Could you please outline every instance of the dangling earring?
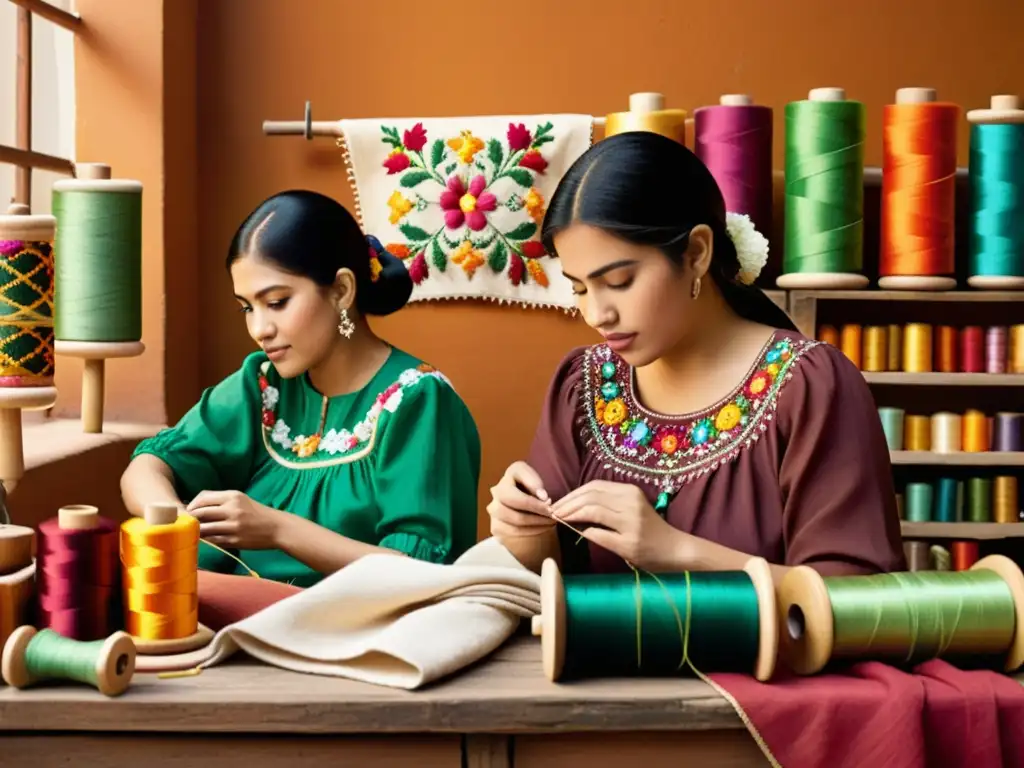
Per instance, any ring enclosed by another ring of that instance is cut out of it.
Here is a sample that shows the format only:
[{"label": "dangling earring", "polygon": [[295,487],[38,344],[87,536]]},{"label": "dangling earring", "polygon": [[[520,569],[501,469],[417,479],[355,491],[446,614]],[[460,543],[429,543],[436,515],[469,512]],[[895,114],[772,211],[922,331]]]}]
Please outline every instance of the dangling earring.
[{"label": "dangling earring", "polygon": [[348,316],[347,309],[343,308],[339,312],[340,320],[338,330],[340,334],[347,338],[351,338],[355,329],[355,325]]},{"label": "dangling earring", "polygon": [[691,291],[691,295],[692,299],[696,300],[699,296],[701,285],[701,279],[702,278],[698,277],[694,280]]}]

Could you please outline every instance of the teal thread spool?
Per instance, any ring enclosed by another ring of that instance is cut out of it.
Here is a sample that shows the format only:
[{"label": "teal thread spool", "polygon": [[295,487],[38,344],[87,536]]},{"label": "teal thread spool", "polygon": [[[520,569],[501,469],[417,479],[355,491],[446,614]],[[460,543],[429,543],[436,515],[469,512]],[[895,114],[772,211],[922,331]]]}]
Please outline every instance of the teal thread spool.
[{"label": "teal thread spool", "polygon": [[21,626],[12,633],[5,644],[0,665],[4,681],[10,686],[21,689],[43,682],[72,681],[90,685],[106,696],[118,696],[129,687],[135,670],[136,648],[130,636],[124,632],[117,632],[103,640],[84,642],[66,638],[48,629],[38,631],[32,626]]},{"label": "teal thread spool", "polygon": [[932,520],[933,502],[934,495],[932,485],[928,483],[915,482],[907,484],[905,491],[906,519],[911,522],[928,522]]},{"label": "teal thread spool", "polygon": [[542,638],[543,667],[548,679],[641,676],[683,676],[693,671],[686,661],[703,674],[719,671],[750,671],[761,682],[770,679],[774,672],[778,647],[778,637],[775,592],[768,563],[761,558],[751,558],[742,571],[653,575],[641,570],[635,573],[570,576],[564,579],[555,561],[545,560],[541,574],[541,614],[533,618],[533,634]]},{"label": "teal thread spool", "polygon": [[878,412],[889,451],[896,451],[903,450],[903,433],[905,413],[903,409],[887,407],[880,407]]},{"label": "teal thread spool", "polygon": [[818,88],[811,91],[807,100],[788,103],[786,107],[785,212],[785,240],[783,273],[776,282],[781,289],[864,289],[870,281],[863,274],[864,145],[866,133],[866,112],[863,103],[847,100],[842,88]]},{"label": "teal thread spool", "polygon": [[989,109],[972,110],[966,114],[971,125],[969,175],[972,198],[970,252],[968,285],[981,289],[1007,290],[1024,288],[1024,110],[1018,97],[1010,95],[996,95],[991,98]]},{"label": "teal thread spool", "polygon": [[110,178],[110,168],[102,164],[79,164],[76,168],[77,179],[59,181],[54,183],[52,208],[57,220],[55,247],[55,345],[57,355],[79,357],[85,361],[82,385],[82,429],[89,434],[102,432],[105,381],[104,368],[106,359],[132,357],[142,355],[142,295],[141,274],[142,186],[140,182]]},{"label": "teal thread spool", "polygon": [[954,478],[942,477],[937,481],[933,516],[936,522],[957,522],[961,521],[962,497],[962,484]]}]

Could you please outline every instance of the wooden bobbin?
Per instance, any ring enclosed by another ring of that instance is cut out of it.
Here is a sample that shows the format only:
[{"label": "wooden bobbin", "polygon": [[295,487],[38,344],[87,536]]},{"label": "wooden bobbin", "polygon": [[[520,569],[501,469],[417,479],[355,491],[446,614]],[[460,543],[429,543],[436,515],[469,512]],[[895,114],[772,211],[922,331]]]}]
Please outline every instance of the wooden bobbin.
[{"label": "wooden bobbin", "polygon": [[[83,432],[88,433],[99,433],[103,432],[105,390],[105,360],[110,359],[136,357],[143,354],[146,345],[140,341],[108,342],[80,341],[57,339],[55,343],[56,355],[79,358],[84,361],[81,401]],[[76,168],[76,179],[57,182],[54,186],[66,189],[83,189],[83,183],[91,181],[111,181],[111,166],[101,163],[77,163]],[[112,186],[105,187],[113,191],[139,191],[139,182],[127,181],[112,182]]]},{"label": "wooden bobbin", "polygon": [[[858,290],[866,288],[870,282],[868,277],[854,273],[828,273],[794,272],[780,275],[776,280],[777,287],[788,290],[807,290],[812,289],[835,290]],[[847,101],[845,89],[836,87],[820,87],[809,90],[808,101],[823,102]]]},{"label": "wooden bobbin", "polygon": [[[795,673],[801,675],[813,675],[824,669],[831,660],[835,645],[834,623],[831,603],[825,580],[818,572],[809,566],[798,566],[788,572],[779,587],[779,610],[783,625],[781,653],[784,664]],[[1014,672],[1024,664],[1024,574],[1013,561],[1003,555],[989,555],[971,566],[971,570],[987,569],[996,573],[1005,581],[1012,595],[1015,608],[1016,627],[1013,639],[1007,651],[1004,668],[1007,672]]]},{"label": "wooden bobbin", "polygon": [[[129,687],[135,672],[136,649],[133,640],[126,632],[118,631],[108,637],[104,642],[96,661],[97,688],[104,695],[114,697],[123,693]],[[21,626],[12,633],[4,645],[0,668],[4,681],[14,688],[23,689],[38,682],[26,664],[26,651],[37,630],[31,626]]]},{"label": "wooden bobbin", "polygon": [[35,531],[30,527],[8,524],[0,524],[0,648],[6,640],[8,636],[17,626],[25,621],[34,596],[35,563],[33,559],[35,540]]},{"label": "wooden bobbin", "polygon": [[[956,278],[951,276],[907,275],[889,275],[880,277],[878,281],[879,288],[885,290],[949,291],[955,289],[957,285]],[[935,103],[937,100],[937,92],[934,88],[920,87],[905,87],[897,90],[895,100],[897,105]]]},{"label": "wooden bobbin", "polygon": [[[24,474],[24,459],[21,410],[44,410],[54,407],[58,393],[56,387],[44,381],[42,386],[0,386],[0,479],[8,492],[12,492]],[[56,218],[49,215],[32,215],[25,204],[12,204],[5,215],[0,216],[0,240],[53,242],[56,228]]]},{"label": "wooden bobbin", "polygon": [[[972,124],[1024,124],[1024,111],[1020,97],[1009,94],[1001,94],[991,96],[989,109],[978,109],[967,111],[966,118]],[[967,278],[967,282],[971,287],[984,290],[1015,290],[1024,289],[1024,277],[989,275],[975,275]]]},{"label": "wooden bobbin", "polygon": [[666,109],[663,94],[654,92],[635,92],[629,96],[629,111],[609,114],[604,119],[604,136],[608,137],[620,133],[634,131],[647,131],[660,134],[692,148],[693,120],[687,117],[686,111],[681,109]]},{"label": "wooden bobbin", "polygon": [[[566,608],[564,582],[559,567],[553,559],[547,558],[542,565],[540,593],[541,603],[541,613],[532,617],[531,628],[532,634],[542,638],[542,661],[545,674],[551,682],[559,681],[564,668],[566,640]],[[749,576],[757,595],[760,626],[759,637],[759,650],[753,673],[756,679],[763,682],[773,677],[778,653],[778,620],[775,591],[769,564],[762,558],[754,557],[749,559],[743,569]]]}]

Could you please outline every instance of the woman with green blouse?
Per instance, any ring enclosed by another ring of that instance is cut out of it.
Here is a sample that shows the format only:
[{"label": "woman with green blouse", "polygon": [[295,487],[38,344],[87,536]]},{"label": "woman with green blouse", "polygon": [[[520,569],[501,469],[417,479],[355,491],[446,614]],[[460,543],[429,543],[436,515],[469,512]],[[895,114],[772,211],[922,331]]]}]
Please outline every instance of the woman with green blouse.
[{"label": "woman with green blouse", "polygon": [[224,573],[245,573],[247,568],[266,578],[307,587],[366,554],[385,551],[437,563],[449,563],[476,542],[480,439],[474,419],[447,379],[439,372],[374,335],[365,317],[394,313],[408,301],[413,287],[405,266],[373,237],[365,237],[349,212],[336,201],[311,191],[288,191],[266,200],[242,223],[231,244],[227,264],[248,332],[262,349],[247,356],[237,371],[206,391],[179,423],[140,443],[120,481],[127,510],[139,516],[148,503],[181,503],[200,523],[200,548],[199,569]]}]

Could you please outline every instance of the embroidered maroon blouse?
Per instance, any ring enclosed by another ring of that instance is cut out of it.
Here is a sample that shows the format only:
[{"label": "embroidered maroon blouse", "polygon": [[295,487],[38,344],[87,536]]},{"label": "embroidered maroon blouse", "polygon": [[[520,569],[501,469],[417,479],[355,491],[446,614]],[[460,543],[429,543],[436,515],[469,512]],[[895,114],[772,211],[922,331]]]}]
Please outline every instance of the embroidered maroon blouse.
[{"label": "embroidered maroon blouse", "polygon": [[[553,500],[595,479],[634,483],[644,490],[653,506],[668,503],[663,513],[672,525],[704,539],[784,565],[809,564],[824,575],[872,573],[906,569],[888,451],[873,397],[860,371],[835,348],[787,330],[776,330],[742,382],[727,397],[705,410],[678,416],[661,415],[645,408],[634,396],[634,370],[605,345],[574,349],[562,362],[549,389],[529,458]],[[625,570],[621,558],[560,528],[565,570]]]}]

